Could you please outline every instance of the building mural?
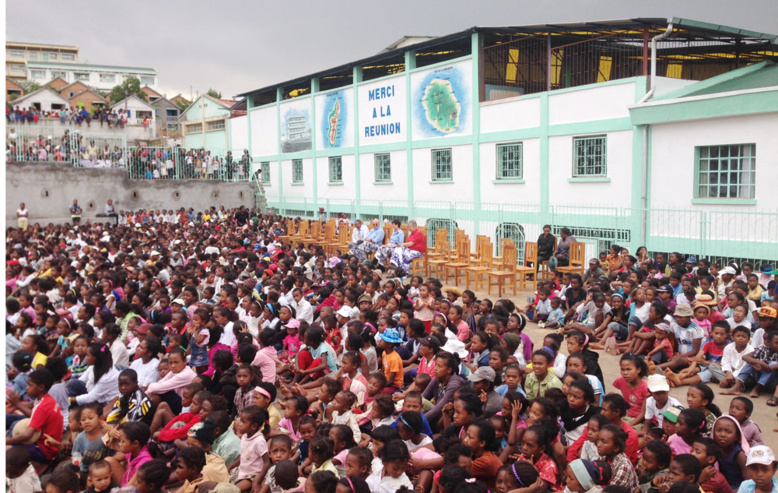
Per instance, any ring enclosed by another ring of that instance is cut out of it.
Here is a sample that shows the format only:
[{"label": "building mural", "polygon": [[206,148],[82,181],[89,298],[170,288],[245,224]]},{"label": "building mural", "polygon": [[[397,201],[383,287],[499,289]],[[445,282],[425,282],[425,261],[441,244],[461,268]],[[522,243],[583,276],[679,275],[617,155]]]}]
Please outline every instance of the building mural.
[{"label": "building mural", "polygon": [[412,114],[413,134],[415,139],[441,137],[452,135],[470,135],[472,115],[471,109],[472,87],[472,70],[470,61],[463,61],[458,63],[412,74],[411,78],[412,96]]},{"label": "building mural", "polygon": [[352,147],[353,143],[354,124],[352,107],[353,89],[346,89],[316,96],[316,116],[318,121],[317,150]]},{"label": "building mural", "polygon": [[312,134],[310,98],[300,99],[281,104],[281,153],[287,153],[305,151],[310,151],[312,148]]}]

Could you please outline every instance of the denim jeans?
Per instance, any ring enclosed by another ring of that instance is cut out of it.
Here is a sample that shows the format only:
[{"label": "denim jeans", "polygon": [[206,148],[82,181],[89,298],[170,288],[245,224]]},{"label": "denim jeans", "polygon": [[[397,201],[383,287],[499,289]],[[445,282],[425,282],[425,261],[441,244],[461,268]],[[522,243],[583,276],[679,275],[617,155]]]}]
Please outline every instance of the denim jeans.
[{"label": "denim jeans", "polygon": [[764,387],[768,387],[772,383],[778,382],[778,372],[774,371],[759,371],[754,368],[750,364],[746,363],[736,378],[744,383],[749,377],[753,377],[758,383]]}]

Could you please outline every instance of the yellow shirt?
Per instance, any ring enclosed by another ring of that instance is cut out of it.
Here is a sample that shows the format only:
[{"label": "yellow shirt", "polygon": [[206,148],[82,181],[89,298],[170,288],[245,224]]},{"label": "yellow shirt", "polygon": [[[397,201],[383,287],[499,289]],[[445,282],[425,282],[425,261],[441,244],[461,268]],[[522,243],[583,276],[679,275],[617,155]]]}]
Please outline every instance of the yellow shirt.
[{"label": "yellow shirt", "polygon": [[313,464],[311,471],[312,476],[315,472],[322,471],[329,471],[335,474],[336,477],[339,478],[339,475],[336,469],[331,460],[326,460],[322,465],[318,467]]}]

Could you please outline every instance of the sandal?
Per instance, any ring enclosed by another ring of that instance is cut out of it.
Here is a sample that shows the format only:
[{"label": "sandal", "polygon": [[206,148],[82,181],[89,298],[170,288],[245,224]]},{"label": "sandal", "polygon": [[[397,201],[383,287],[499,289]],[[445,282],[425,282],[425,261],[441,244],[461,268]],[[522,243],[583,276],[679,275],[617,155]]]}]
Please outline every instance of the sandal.
[{"label": "sandal", "polygon": [[766,404],[771,407],[775,407],[778,406],[778,397],[774,396],[773,396],[769,398]]}]

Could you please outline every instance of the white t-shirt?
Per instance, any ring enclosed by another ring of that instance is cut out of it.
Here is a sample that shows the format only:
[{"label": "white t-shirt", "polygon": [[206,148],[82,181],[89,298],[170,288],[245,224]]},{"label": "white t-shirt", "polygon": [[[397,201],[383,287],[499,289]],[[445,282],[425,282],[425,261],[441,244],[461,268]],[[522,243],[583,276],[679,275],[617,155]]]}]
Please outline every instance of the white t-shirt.
[{"label": "white t-shirt", "polygon": [[656,401],[653,396],[649,396],[646,400],[645,422],[648,423],[655,417],[657,418],[658,426],[661,427],[664,419],[663,414],[668,409],[673,406],[681,406],[681,403],[675,398],[669,395],[667,402],[662,408],[657,408]]},{"label": "white t-shirt", "polygon": [[158,370],[159,360],[158,358],[152,358],[148,363],[144,364],[142,359],[137,359],[131,363],[130,368],[137,372],[138,378],[138,383],[140,387],[145,388],[150,384],[156,382],[160,379]]},{"label": "white t-shirt", "polygon": [[21,210],[23,209],[17,209],[17,216],[20,218],[27,218],[29,214],[29,210],[27,209]]}]

